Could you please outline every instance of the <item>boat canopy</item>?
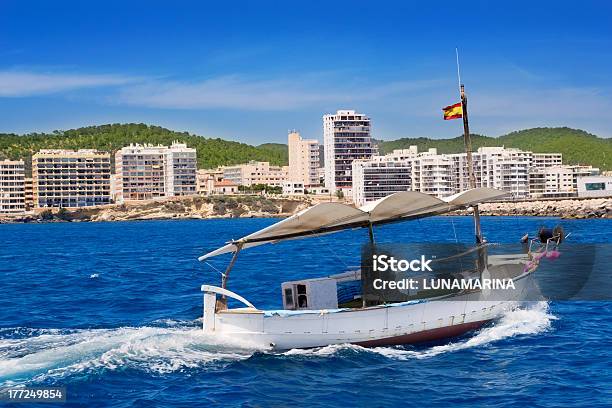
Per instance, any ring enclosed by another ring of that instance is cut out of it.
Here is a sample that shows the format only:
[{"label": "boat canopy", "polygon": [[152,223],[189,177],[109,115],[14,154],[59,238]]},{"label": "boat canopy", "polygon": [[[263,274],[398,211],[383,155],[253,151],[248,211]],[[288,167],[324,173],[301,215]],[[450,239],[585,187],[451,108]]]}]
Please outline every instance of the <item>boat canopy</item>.
[{"label": "boat canopy", "polygon": [[201,261],[219,255],[268,243],[274,243],[284,240],[315,236],[347,229],[367,227],[375,225],[430,216],[444,213],[464,207],[500,198],[508,194],[504,191],[488,188],[475,188],[441,199],[424,193],[413,191],[398,192],[365,205],[359,209],[346,204],[329,202],[320,203],[265,228],[241,238],[230,242],[223,246],[198,258]]}]

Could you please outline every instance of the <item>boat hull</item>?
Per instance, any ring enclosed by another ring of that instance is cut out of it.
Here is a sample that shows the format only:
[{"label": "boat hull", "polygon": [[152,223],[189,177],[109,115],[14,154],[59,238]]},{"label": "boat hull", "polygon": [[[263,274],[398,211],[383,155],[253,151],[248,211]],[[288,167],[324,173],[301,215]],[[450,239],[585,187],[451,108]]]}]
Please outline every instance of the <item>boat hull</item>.
[{"label": "boat hull", "polygon": [[525,273],[515,279],[514,299],[493,291],[482,291],[458,295],[436,300],[421,300],[357,309],[346,309],[291,311],[284,310],[262,311],[252,307],[214,311],[214,297],[207,299],[205,293],[204,322],[204,332],[222,335],[233,341],[253,347],[279,349],[308,348],[347,343],[370,347],[389,345],[412,344],[454,337],[476,329],[514,309],[523,306],[525,299],[533,299],[537,290],[531,273]]},{"label": "boat hull", "polygon": [[409,334],[401,335],[393,337],[366,341],[357,343],[354,344],[364,347],[370,347],[391,346],[423,343],[428,342],[453,338],[457,337],[478,329],[492,321],[492,319],[480,321],[460,324],[435,329],[431,329]]},{"label": "boat hull", "polygon": [[351,311],[326,312],[301,314],[285,314],[281,312],[268,312],[228,311],[216,313],[213,333],[221,334],[236,342],[258,348],[286,349],[319,347],[336,344],[352,343],[366,347],[389,345],[412,344],[458,336],[475,329],[501,316],[506,312],[521,306],[516,302],[484,302],[465,300],[461,301],[435,301],[384,307],[377,307]]}]

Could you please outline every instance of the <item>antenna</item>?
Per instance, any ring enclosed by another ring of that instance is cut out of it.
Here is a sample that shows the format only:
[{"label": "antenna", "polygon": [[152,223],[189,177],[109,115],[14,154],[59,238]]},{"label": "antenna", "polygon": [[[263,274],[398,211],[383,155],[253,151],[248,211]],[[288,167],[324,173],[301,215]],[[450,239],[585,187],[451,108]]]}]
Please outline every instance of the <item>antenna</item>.
[{"label": "antenna", "polygon": [[456,58],[457,72],[459,89],[461,88],[461,84],[460,69],[459,58],[458,49],[456,46]]}]

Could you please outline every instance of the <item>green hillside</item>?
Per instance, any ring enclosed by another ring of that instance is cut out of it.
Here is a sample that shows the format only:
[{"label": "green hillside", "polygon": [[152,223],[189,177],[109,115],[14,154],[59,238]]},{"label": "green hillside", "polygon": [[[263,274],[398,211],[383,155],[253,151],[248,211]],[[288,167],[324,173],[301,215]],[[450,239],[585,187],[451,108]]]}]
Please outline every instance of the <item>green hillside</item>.
[{"label": "green hillside", "polygon": [[[587,164],[598,167],[602,170],[612,170],[612,139],[601,138],[583,131],[564,127],[562,128],[535,128],[513,132],[496,138],[479,135],[472,135],[472,141],[473,149],[483,146],[498,146],[513,147],[540,153],[562,153],[564,164]],[[411,145],[417,145],[420,152],[431,148],[437,148],[439,153],[458,153],[464,151],[462,136],[451,139],[406,138],[390,141],[379,141],[378,143],[381,153],[388,153],[395,149],[406,148]]]},{"label": "green hillside", "polygon": [[183,132],[172,131],[161,127],[142,124],[110,124],[63,131],[56,131],[50,134],[38,133],[24,135],[8,134],[0,134],[0,158],[23,159],[30,163],[31,155],[40,149],[59,148],[69,149],[88,148],[97,149],[113,153],[117,150],[131,143],[145,143],[169,145],[172,141],[177,140],[197,149],[198,168],[209,168],[221,165],[243,163],[251,160],[268,161],[277,165],[284,165],[288,162],[287,151],[276,147],[264,146],[257,147],[237,142],[207,138]]},{"label": "green hillside", "polygon": [[[199,168],[209,168],[221,165],[243,163],[251,160],[268,161],[277,165],[285,165],[289,162],[286,144],[268,143],[257,146],[219,139],[206,138],[184,132],[172,131],[161,127],[142,124],[110,124],[49,133],[36,133],[24,135],[8,134],[0,134],[0,158],[23,159],[29,164],[33,153],[43,148],[63,148],[67,149],[92,148],[114,153],[118,149],[131,143],[145,143],[169,145],[172,141],[177,140],[197,149]],[[589,164],[604,170],[612,170],[612,139],[603,139],[584,131],[567,128],[535,128],[510,133],[496,138],[479,135],[472,135],[473,149],[483,146],[499,146],[514,147],[535,152],[558,152],[563,153],[564,164]],[[450,139],[406,138],[390,141],[377,141],[381,153],[387,153],[395,149],[406,148],[411,145],[417,145],[420,152],[432,147],[437,148],[439,153],[455,153],[463,151],[463,137]]]},{"label": "green hillside", "polygon": [[275,143],[267,143],[259,145],[256,147],[262,150],[273,152],[274,154],[278,154],[288,159],[288,146],[287,144]]}]

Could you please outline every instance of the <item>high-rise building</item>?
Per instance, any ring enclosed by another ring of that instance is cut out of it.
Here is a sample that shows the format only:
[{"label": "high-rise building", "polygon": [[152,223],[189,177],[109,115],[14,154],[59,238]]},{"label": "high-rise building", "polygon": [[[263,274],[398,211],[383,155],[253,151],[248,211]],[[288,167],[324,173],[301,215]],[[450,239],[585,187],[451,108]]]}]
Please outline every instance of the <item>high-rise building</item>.
[{"label": "high-rise building", "polygon": [[166,197],[196,194],[196,150],[180,143],[175,142],[169,147],[160,145],[156,146],[150,145],[133,145],[127,146],[117,151],[115,156],[116,176],[116,188],[119,201],[134,200],[145,200]]},{"label": "high-rise building", "polygon": [[117,198],[119,202],[133,200],[147,200],[166,196],[166,179],[165,175],[166,167],[166,157],[167,147],[163,146],[141,145],[131,145],[117,151],[115,155],[116,180]]},{"label": "high-rise building", "polygon": [[168,148],[166,155],[167,159],[166,164],[167,196],[179,196],[192,195],[196,194],[196,178],[197,158],[196,149],[192,148],[188,148],[186,144],[175,142]]},{"label": "high-rise building", "polygon": [[289,160],[288,175],[288,180],[295,183],[300,183],[306,187],[319,185],[318,170],[320,162],[319,155],[319,145],[317,140],[309,139],[303,139],[298,132],[293,131],[288,134],[288,156]]},{"label": "high-rise building", "polygon": [[26,211],[25,202],[25,168],[23,160],[2,160],[0,163],[0,214],[13,214],[22,213]]},{"label": "high-rise building", "polygon": [[323,116],[325,168],[325,186],[331,191],[343,190],[346,194],[352,189],[352,161],[359,159],[371,159],[376,152],[371,137],[371,126],[370,119],[365,115],[357,113],[353,110],[339,110],[334,114],[327,114]]},{"label": "high-rise building", "polygon": [[61,207],[66,208],[110,204],[110,183],[111,169],[109,153],[88,149],[82,149],[77,151],[69,150],[50,149],[40,151],[33,155],[32,160],[33,197],[35,207]]}]

